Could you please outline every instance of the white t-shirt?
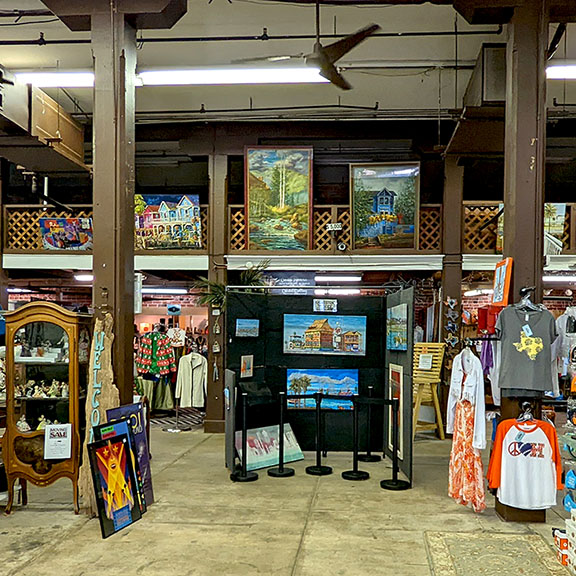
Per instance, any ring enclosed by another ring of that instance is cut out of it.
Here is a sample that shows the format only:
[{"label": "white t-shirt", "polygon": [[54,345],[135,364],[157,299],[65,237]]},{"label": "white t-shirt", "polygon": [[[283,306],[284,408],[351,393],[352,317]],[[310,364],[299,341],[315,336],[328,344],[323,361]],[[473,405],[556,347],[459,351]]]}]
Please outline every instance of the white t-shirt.
[{"label": "white t-shirt", "polygon": [[177,327],[174,328],[171,328],[167,330],[167,335],[170,340],[171,345],[174,347],[184,347],[186,338],[186,333],[184,329]]},{"label": "white t-shirt", "polygon": [[554,426],[545,421],[535,420],[520,423],[513,419],[502,421],[498,427],[488,470],[488,480],[490,488],[498,488],[497,493],[498,500],[503,504],[521,509],[532,510],[546,509],[555,505],[557,490],[563,488],[561,480],[562,467],[557,435]]}]

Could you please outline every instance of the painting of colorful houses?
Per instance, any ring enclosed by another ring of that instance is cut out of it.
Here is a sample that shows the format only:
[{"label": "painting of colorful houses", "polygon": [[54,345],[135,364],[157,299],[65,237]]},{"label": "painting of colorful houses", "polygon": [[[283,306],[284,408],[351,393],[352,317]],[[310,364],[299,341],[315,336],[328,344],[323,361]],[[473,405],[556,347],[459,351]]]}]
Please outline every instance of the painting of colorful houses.
[{"label": "painting of colorful houses", "polygon": [[248,249],[255,250],[306,250],[310,248],[311,197],[312,185],[312,148],[279,148],[255,147],[246,149],[245,164],[245,195],[246,237]]},{"label": "painting of colorful houses", "polygon": [[[291,398],[291,396],[298,395],[320,393],[337,396],[349,396],[358,394],[358,369],[287,369],[287,402],[288,408],[301,409],[315,409],[316,403],[313,398]],[[328,399],[323,399],[321,403],[322,408],[336,410],[352,410],[352,401],[348,400]]]},{"label": "painting of colorful houses", "polygon": [[354,247],[363,249],[388,248],[416,248],[418,223],[419,176],[420,168],[418,162],[398,164],[351,164],[350,171],[351,201],[353,216],[354,238]]},{"label": "painting of colorful houses", "polygon": [[352,355],[361,356],[366,355],[366,316],[334,316],[326,317],[314,315],[284,314],[283,351],[288,354]]},{"label": "painting of colorful houses", "polygon": [[199,195],[137,195],[135,197],[135,248],[144,250],[151,249],[160,249],[164,250],[179,249],[202,248],[201,223],[199,200]]}]

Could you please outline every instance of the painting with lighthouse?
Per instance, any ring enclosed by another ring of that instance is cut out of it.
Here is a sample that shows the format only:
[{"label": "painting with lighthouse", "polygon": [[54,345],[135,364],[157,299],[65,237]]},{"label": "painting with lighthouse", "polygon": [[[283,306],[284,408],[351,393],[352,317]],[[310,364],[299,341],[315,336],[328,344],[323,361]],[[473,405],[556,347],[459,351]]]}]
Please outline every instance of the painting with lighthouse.
[{"label": "painting with lighthouse", "polygon": [[245,203],[247,248],[251,250],[308,250],[311,246],[311,240],[312,148],[288,148],[254,147],[245,149]]}]

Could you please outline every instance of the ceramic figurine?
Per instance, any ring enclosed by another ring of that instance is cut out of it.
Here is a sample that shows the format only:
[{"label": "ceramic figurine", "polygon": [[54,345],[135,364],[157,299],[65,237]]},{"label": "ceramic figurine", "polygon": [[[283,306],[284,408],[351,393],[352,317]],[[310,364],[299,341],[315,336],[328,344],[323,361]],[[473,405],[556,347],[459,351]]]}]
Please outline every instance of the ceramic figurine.
[{"label": "ceramic figurine", "polygon": [[46,419],[44,415],[41,415],[39,421],[38,425],[36,429],[37,430],[43,430],[45,429],[46,425],[50,424],[50,421]]},{"label": "ceramic figurine", "polygon": [[26,418],[24,414],[22,414],[20,418],[17,422],[16,425],[17,429],[21,432],[27,432],[31,430],[30,425],[27,423]]},{"label": "ceramic figurine", "polygon": [[60,395],[60,384],[57,380],[53,380],[51,385],[48,391],[48,397],[52,398],[61,396]]},{"label": "ceramic figurine", "polygon": [[68,398],[69,394],[69,387],[68,383],[64,382],[63,381],[61,388],[61,394],[62,398]]}]

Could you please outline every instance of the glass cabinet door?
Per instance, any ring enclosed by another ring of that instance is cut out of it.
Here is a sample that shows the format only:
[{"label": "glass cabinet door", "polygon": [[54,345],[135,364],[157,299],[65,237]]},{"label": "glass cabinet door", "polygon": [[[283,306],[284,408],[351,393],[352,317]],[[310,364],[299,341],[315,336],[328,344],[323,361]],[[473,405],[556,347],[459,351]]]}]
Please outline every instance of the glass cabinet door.
[{"label": "glass cabinet door", "polygon": [[69,336],[61,326],[50,322],[29,322],[16,331],[13,343],[14,365],[14,412],[13,417],[20,432],[27,432],[43,429],[47,423],[69,423],[71,419],[69,398],[70,366],[69,352],[70,348]]}]

